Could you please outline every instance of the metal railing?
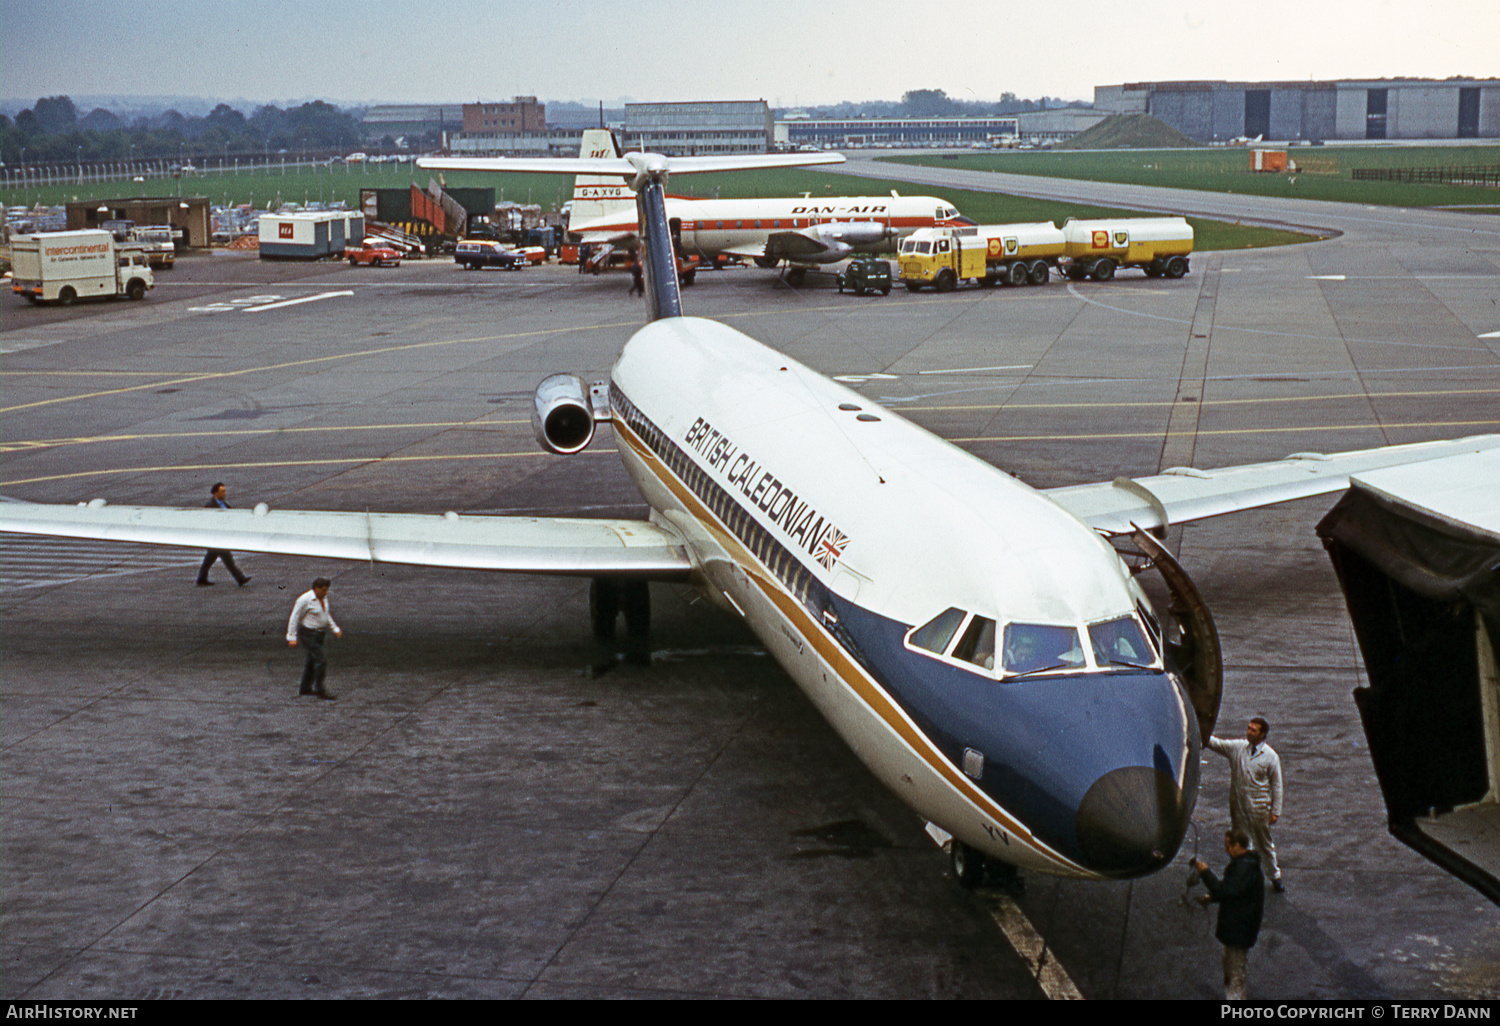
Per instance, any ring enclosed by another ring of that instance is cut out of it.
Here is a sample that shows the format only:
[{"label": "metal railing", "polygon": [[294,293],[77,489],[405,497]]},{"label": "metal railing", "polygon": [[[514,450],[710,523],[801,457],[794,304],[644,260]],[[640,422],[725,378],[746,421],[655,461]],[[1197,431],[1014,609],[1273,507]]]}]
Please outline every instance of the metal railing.
[{"label": "metal railing", "polygon": [[1500,185],[1500,167],[1458,166],[1452,167],[1394,168],[1367,168],[1351,169],[1353,180],[1364,181],[1388,181],[1424,184],[1475,185],[1495,187]]}]

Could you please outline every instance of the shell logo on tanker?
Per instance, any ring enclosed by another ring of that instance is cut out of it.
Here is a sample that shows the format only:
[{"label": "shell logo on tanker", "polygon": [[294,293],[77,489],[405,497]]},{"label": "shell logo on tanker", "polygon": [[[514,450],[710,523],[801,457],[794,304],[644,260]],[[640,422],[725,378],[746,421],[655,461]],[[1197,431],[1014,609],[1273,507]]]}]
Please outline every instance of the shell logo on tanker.
[{"label": "shell logo on tanker", "polygon": [[1097,230],[1092,233],[1092,248],[1097,249],[1104,249],[1109,248],[1109,233],[1105,230]]}]

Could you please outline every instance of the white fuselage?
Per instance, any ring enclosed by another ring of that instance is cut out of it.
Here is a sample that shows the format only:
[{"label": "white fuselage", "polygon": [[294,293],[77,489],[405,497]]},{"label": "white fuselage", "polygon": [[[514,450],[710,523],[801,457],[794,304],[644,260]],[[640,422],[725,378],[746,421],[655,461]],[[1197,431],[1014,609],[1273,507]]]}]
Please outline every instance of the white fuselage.
[{"label": "white fuselage", "polygon": [[[773,233],[799,231],[837,223],[863,223],[883,225],[889,232],[877,242],[855,246],[858,251],[894,251],[896,241],[918,228],[968,223],[948,201],[928,196],[856,197],[792,197],[720,200],[668,198],[666,211],[671,221],[680,223],[680,237],[684,251],[714,258],[726,252],[763,246]],[[635,233],[638,218],[633,204],[610,215],[570,225],[569,230],[581,235]]]},{"label": "white fuselage", "polygon": [[[741,615],[865,764],[918,813],[972,846],[1017,865],[1081,878],[1103,876],[1064,844],[1040,835],[1067,836],[1070,798],[1058,800],[1044,832],[966,769],[964,731],[986,738],[984,756],[1007,774],[1035,774],[1037,788],[1070,771],[1067,736],[1094,703],[1116,701],[1111,688],[1171,693],[1162,708],[1177,786],[1186,787],[1190,712],[1158,661],[1152,673],[1125,681],[1089,662],[1090,673],[1006,683],[995,670],[915,650],[900,634],[952,607],[1000,622],[1085,625],[1137,614],[1145,600],[1114,552],[1100,537],[1038,492],[857,394],[722,324],[693,318],[669,318],[647,325],[626,346],[611,375],[612,412],[620,453],[659,521],[681,532],[707,595]],[[1036,729],[1048,735],[1029,742],[1015,724],[1039,701]],[[1127,759],[1152,763],[1151,745],[1135,745]]]}]

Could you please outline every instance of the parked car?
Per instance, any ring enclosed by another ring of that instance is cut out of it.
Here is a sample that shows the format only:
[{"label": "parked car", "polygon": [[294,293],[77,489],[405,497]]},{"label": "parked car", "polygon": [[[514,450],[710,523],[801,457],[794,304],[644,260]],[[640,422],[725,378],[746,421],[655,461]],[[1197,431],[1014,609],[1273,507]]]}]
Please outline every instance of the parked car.
[{"label": "parked car", "polygon": [[455,262],[467,269],[494,266],[506,269],[519,269],[527,265],[528,259],[526,254],[507,248],[497,241],[481,239],[467,239],[458,243],[455,250]]},{"label": "parked car", "polygon": [[366,239],[359,247],[346,247],[344,254],[352,267],[361,264],[375,266],[389,265],[399,266],[402,256],[401,252],[382,240],[374,239]]},{"label": "parked car", "polygon": [[889,262],[883,259],[867,256],[857,256],[851,260],[837,278],[839,292],[842,293],[847,288],[862,296],[867,291],[879,290],[883,295],[888,295],[892,286],[892,277]]}]

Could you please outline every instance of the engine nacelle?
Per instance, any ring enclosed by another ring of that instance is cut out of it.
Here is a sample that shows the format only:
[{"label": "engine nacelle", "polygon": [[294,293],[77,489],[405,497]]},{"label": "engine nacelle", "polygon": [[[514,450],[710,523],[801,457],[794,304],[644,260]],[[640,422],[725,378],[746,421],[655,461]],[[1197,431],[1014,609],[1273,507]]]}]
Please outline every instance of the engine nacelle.
[{"label": "engine nacelle", "polygon": [[560,373],[549,376],[540,383],[534,397],[532,420],[535,437],[543,449],[556,454],[567,455],[577,453],[586,447],[592,439],[597,421],[609,417],[606,385],[602,382],[587,387],[577,375]]}]

